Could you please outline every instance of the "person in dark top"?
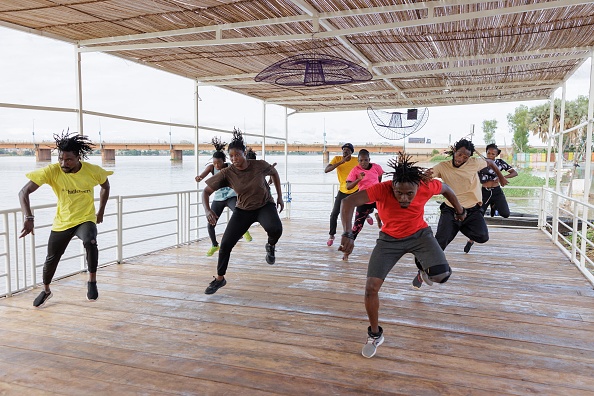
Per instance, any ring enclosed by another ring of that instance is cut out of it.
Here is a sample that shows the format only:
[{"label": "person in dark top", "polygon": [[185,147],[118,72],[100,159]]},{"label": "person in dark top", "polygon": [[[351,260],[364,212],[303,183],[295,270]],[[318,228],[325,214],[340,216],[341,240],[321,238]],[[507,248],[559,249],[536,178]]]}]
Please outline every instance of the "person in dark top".
[{"label": "person in dark top", "polygon": [[[482,202],[481,211],[484,216],[488,207],[490,207],[490,214],[492,218],[497,212],[501,217],[508,218],[510,215],[510,210],[506,199],[501,187],[499,179],[494,170],[489,167],[485,167],[478,172],[481,184],[482,196]],[[500,172],[506,171],[505,179],[509,179],[517,176],[518,172],[514,169],[502,159],[496,158],[502,151],[494,144],[489,144],[486,148],[486,154],[487,158],[493,161]],[[468,241],[464,248],[464,252],[468,253],[474,243],[473,239]]]},{"label": "person in dark top", "polygon": [[[280,214],[284,208],[280,179],[275,167],[264,160],[247,160],[246,155],[246,148],[241,131],[235,128],[232,140],[228,147],[229,155],[232,164],[207,180],[207,187],[203,190],[202,201],[207,220],[212,225],[216,224],[218,217],[210,208],[209,198],[212,193],[222,187],[231,187],[237,194],[236,207],[227,225],[220,244],[217,268],[217,275],[205,290],[205,294],[213,294],[227,283],[225,277],[230,257],[231,251],[241,237],[253,223],[259,222],[268,235],[268,242],[266,246],[266,262],[271,265],[275,263],[275,247],[282,234],[283,227],[277,211],[278,206]],[[266,176],[271,176],[277,193],[276,205],[266,181]]]}]

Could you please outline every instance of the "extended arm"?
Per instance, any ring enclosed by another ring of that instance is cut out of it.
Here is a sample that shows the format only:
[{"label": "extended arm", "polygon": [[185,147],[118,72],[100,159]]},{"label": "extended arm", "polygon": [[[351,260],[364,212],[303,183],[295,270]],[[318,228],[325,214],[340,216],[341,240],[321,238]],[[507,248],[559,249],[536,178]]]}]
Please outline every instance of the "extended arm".
[{"label": "extended arm", "polygon": [[441,193],[453,206],[456,213],[456,219],[460,221],[464,220],[466,216],[466,212],[464,207],[460,203],[457,198],[453,190],[446,184],[442,182],[442,188]]},{"label": "extended arm", "polygon": [[198,182],[199,182],[205,178],[207,176],[213,172],[214,166],[213,164],[208,164],[210,165],[207,165],[204,171],[199,175],[195,177],[195,181]]},{"label": "extended arm", "polygon": [[30,181],[19,191],[19,199],[21,207],[22,212],[25,218],[19,239],[31,233],[35,234],[34,233],[34,220],[32,212],[30,206],[30,202],[29,195],[38,189],[40,187],[32,181]]},{"label": "extended arm", "polygon": [[356,207],[364,204],[370,201],[366,190],[360,191],[350,195],[341,201],[341,218],[344,232],[341,240],[341,244],[338,250],[343,251],[347,256],[351,253],[354,247],[354,239],[352,231],[352,218],[354,210]]},{"label": "extended arm", "polygon": [[100,185],[101,188],[100,192],[100,196],[99,209],[96,214],[97,218],[97,224],[99,224],[103,222],[104,213],[107,202],[109,198],[110,192],[110,184],[107,178],[104,183]]},{"label": "extended arm", "polygon": [[501,172],[493,160],[487,159],[485,159],[490,169],[491,168],[496,174],[498,179],[501,186],[504,186],[508,184],[508,181]]},{"label": "extended arm", "polygon": [[277,171],[273,166],[270,176],[272,180],[276,190],[277,196],[277,208],[281,207],[280,208],[279,213],[284,209],[284,202],[282,196],[282,192],[280,178],[278,173]]},{"label": "extended arm", "polygon": [[211,209],[209,199],[210,195],[215,191],[210,186],[206,186],[203,190],[202,197],[202,202],[204,210],[208,223],[214,226],[217,223],[218,217]]}]

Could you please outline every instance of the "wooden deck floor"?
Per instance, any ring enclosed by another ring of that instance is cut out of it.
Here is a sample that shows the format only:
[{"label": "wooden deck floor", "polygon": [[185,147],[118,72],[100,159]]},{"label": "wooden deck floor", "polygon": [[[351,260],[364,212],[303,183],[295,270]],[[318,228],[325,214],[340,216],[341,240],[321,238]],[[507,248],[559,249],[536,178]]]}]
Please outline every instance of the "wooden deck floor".
[{"label": "wooden deck floor", "polygon": [[340,261],[341,254],[326,246],[326,221],[316,223],[294,220],[285,222],[285,232],[278,246],[276,266],[266,265],[264,258],[265,233],[259,228],[253,229],[254,242],[240,241],[232,256],[226,286],[210,297],[202,293],[215,272],[216,257],[205,257],[208,241],[141,257],[126,263],[102,268],[98,274],[100,299],[93,303],[87,302],[84,274],[54,282],[52,286],[54,297],[40,310],[31,306],[38,289],[0,300],[0,394],[210,395],[237,394],[329,395],[388,395],[498,395],[503,394],[594,395],[594,290],[581,274],[538,230],[492,229],[490,242],[463,255],[464,238],[458,237],[445,251],[455,272],[448,284],[414,290],[409,285],[416,271],[411,256],[402,260],[388,277],[381,294],[380,323],[387,339],[373,359],[362,358],[360,351],[366,337],[367,320],[362,297],[367,263],[378,229],[366,226],[348,263]]}]

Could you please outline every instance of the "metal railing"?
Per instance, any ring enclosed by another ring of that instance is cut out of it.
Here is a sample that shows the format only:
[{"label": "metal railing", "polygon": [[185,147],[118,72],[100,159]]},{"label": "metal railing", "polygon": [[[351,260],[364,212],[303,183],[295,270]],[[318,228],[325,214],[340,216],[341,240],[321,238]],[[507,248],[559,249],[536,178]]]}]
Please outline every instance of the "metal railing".
[{"label": "metal railing", "polygon": [[[98,226],[99,266],[121,263],[130,258],[194,242],[207,237],[206,222],[200,198],[201,190],[110,197],[103,223]],[[520,211],[536,218],[531,227],[542,229],[594,285],[594,278],[591,271],[594,266],[587,252],[594,249],[594,245],[587,235],[593,224],[588,219],[588,213],[594,213],[594,206],[544,188],[509,187],[505,189],[529,189],[533,192],[524,197],[508,197],[512,213]],[[39,285],[55,208],[55,204],[32,206],[36,219],[35,234],[19,239],[22,217],[20,209],[0,210],[0,250],[0,263],[4,262],[4,269],[0,268],[0,298]],[[280,217],[291,218],[329,218],[334,198],[338,188],[338,184],[283,183],[285,210]],[[86,271],[82,244],[74,241],[69,246],[61,260],[54,279],[62,278]],[[429,202],[426,211],[426,219],[431,225],[435,225],[439,216],[438,198]],[[219,235],[230,217],[228,212],[221,217],[216,229]],[[45,242],[37,245],[38,239]]]}]

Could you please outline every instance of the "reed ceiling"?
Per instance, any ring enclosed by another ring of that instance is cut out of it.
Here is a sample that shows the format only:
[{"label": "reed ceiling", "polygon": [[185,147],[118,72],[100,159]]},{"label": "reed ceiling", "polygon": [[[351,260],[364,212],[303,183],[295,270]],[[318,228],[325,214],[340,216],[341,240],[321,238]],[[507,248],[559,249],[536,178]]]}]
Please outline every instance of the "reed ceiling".
[{"label": "reed ceiling", "polygon": [[[214,85],[303,112],[365,109],[370,105],[376,108],[404,108],[546,99],[591,55],[594,47],[594,2],[582,0],[455,0],[447,1],[382,0],[98,0],[1,0],[0,5],[0,24],[70,42],[79,46],[81,52],[103,51],[152,67],[197,80],[201,85]],[[366,68],[373,74],[373,80],[364,83],[312,88],[286,88],[266,83],[256,83],[253,78],[266,67],[289,56],[312,51],[345,58]]]}]

